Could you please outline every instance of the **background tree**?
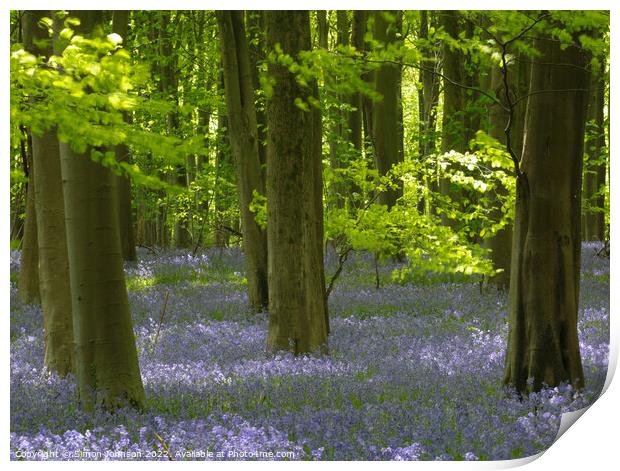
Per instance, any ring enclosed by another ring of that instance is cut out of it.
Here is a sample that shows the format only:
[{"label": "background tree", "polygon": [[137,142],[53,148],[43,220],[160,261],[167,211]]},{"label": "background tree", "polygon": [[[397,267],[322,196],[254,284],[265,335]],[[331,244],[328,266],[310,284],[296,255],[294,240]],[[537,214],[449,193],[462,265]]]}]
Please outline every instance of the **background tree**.
[{"label": "background tree", "polygon": [[[400,67],[393,63],[384,63],[374,72],[375,90],[382,96],[374,102],[373,115],[373,134],[375,163],[380,175],[386,175],[395,164],[404,160],[401,152],[403,135],[399,132],[402,121],[400,113],[400,92],[401,74]],[[387,50],[396,45],[397,36],[400,32],[397,27],[397,12],[376,11],[373,16],[374,22],[374,38],[382,49]],[[378,201],[391,208],[402,194],[402,188],[398,187],[388,189],[379,195]]]},{"label": "background tree", "polygon": [[[39,264],[37,235],[36,216],[35,194],[33,182],[35,173],[32,157],[31,145],[24,145],[24,158],[27,163],[28,173],[28,178],[26,192],[26,200],[23,235],[21,242],[21,248],[20,269],[18,281],[18,294],[21,301],[25,303],[32,303],[40,301],[39,284]],[[26,137],[24,137],[27,143],[30,140]]]},{"label": "background tree", "polygon": [[267,244],[266,233],[258,224],[251,209],[254,192],[264,195],[265,191],[261,179],[258,132],[255,105],[255,97],[252,82],[252,67],[250,62],[243,16],[243,11],[217,11],[217,15],[221,42],[223,69],[229,126],[229,137],[237,175],[237,190],[242,224],[243,246],[246,258],[246,275],[248,279],[249,302],[254,310],[259,311],[266,307],[268,303],[267,264]]},{"label": "background tree", "polygon": [[583,239],[587,241],[601,241],[606,240],[605,220],[605,196],[604,192],[607,173],[607,154],[605,138],[605,114],[604,116],[606,83],[605,76],[605,62],[604,57],[599,63],[598,69],[593,69],[590,75],[590,90],[587,117],[586,141],[583,183],[583,199],[584,203],[583,214]]},{"label": "background tree", "polygon": [[[133,261],[137,260],[134,232],[134,225],[132,205],[131,180],[126,176],[115,176],[115,180],[117,200],[118,207],[117,212],[119,220],[118,222],[121,240],[121,247],[124,260]],[[119,10],[113,12],[112,28],[113,32],[119,35],[123,38],[123,46],[127,48],[128,36],[129,16],[130,10]],[[119,162],[130,162],[130,152],[129,148],[126,144],[122,143],[115,147],[116,156]],[[129,115],[125,112],[126,120]]]}]

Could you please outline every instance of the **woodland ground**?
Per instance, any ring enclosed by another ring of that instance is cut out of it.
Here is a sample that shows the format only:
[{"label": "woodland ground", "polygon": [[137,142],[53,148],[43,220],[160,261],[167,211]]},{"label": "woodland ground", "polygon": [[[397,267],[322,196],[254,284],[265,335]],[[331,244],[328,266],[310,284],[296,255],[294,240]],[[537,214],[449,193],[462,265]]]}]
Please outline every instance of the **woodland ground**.
[{"label": "woodland ground", "polygon": [[[348,263],[329,300],[331,323],[329,358],[268,357],[265,353],[267,316],[247,313],[242,254],[237,250],[211,250],[194,257],[186,251],[169,251],[155,255],[141,250],[138,262],[126,264],[127,281],[148,408],[145,413],[123,410],[86,415],[76,407],[74,382],[43,372],[43,333],[40,307],[19,305],[14,281],[19,267],[19,252],[11,256],[11,459],[116,459],[120,458],[165,459],[241,459],[270,458],[360,460],[508,459],[534,454],[552,444],[559,425],[561,412],[581,408],[596,399],[606,378],[609,345],[609,260],[596,256],[598,244],[583,244],[579,335],[587,386],[580,395],[566,387],[545,390],[522,401],[501,386],[507,331],[507,297],[492,290],[481,294],[476,278],[453,280],[438,276],[403,285],[389,282],[393,264],[380,266],[382,289],[375,290],[373,258],[361,256]],[[327,257],[327,274],[334,272],[334,257]],[[167,305],[158,337],[158,326],[167,295]]]}]

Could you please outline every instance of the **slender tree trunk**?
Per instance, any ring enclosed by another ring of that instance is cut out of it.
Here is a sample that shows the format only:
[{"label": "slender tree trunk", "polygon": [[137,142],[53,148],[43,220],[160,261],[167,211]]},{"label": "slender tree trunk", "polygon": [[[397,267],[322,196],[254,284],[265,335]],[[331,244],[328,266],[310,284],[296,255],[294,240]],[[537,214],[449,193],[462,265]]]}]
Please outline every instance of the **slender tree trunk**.
[{"label": "slender tree trunk", "polygon": [[265,39],[264,32],[265,28],[264,11],[254,11],[246,13],[246,22],[248,26],[249,50],[250,65],[252,73],[252,83],[255,94],[256,110],[256,120],[258,128],[258,143],[259,157],[261,168],[261,180],[263,188],[265,187],[266,175],[266,118],[264,108],[264,98],[257,93],[261,88],[259,73],[259,63],[265,60]]},{"label": "slender tree trunk", "polygon": [[[364,150],[364,156],[369,162],[374,161],[375,147],[373,133],[373,100],[366,95],[360,95],[362,107],[362,120],[361,125],[363,133],[363,138],[362,143]],[[353,10],[354,17],[353,22],[357,40],[356,44],[361,48],[357,49],[366,57],[372,46],[366,40],[366,36],[369,31],[368,19],[372,12],[364,10]],[[371,88],[374,84],[375,71],[367,71],[362,76],[363,79]]]},{"label": "slender tree trunk", "polygon": [[[177,108],[179,104],[178,90],[177,61],[173,46],[173,41],[167,28],[167,25],[173,23],[172,18],[169,12],[161,13],[159,35],[160,57],[162,61],[161,68],[161,87],[164,94],[171,97]],[[191,246],[191,235],[189,232],[189,220],[187,215],[184,210],[180,213],[174,214],[174,246],[185,248]],[[171,182],[183,187],[187,187],[187,172],[186,163],[175,164],[174,173]],[[177,110],[172,110],[167,115],[167,130],[170,135],[173,135],[179,131],[179,118]],[[180,18],[175,18],[177,25]]]},{"label": "slender tree trunk", "polygon": [[264,195],[265,191],[261,181],[258,135],[252,80],[252,69],[250,64],[242,11],[216,11],[219,28],[229,125],[229,137],[237,174],[237,190],[239,202],[248,282],[249,303],[253,310],[260,311],[268,306],[267,263],[267,241],[265,231],[260,228],[250,207],[255,191]]},{"label": "slender tree trunk", "polygon": [[[214,190],[216,193],[214,204],[214,245],[220,248],[229,246],[230,232],[223,228],[228,222],[225,218],[224,214],[227,208],[227,202],[230,198],[227,191],[229,187],[227,177],[230,173],[229,169],[232,166],[228,134],[229,130],[228,119],[223,109],[218,109],[217,123],[217,149],[215,159],[215,167]],[[224,86],[223,74],[220,74],[219,87],[223,92]]]},{"label": "slender tree trunk", "polygon": [[329,32],[327,18],[327,10],[316,10],[317,30],[317,40],[319,48],[328,49],[328,34]]},{"label": "slender tree trunk", "polygon": [[[73,356],[74,350],[71,299],[68,258],[66,241],[65,220],[58,140],[54,129],[49,129],[38,135],[32,135],[32,161],[37,170],[31,177],[29,186],[34,190],[39,264],[39,284],[43,314],[45,342],[45,352],[44,363],[48,369],[64,376],[73,370]],[[37,23],[44,17],[52,17],[51,12],[42,10],[24,11],[24,43],[27,50],[37,56],[50,57],[52,53],[51,44],[45,48],[36,45],[41,41],[49,39],[47,31],[40,28]]]},{"label": "slender tree trunk", "polygon": [[543,37],[535,40],[535,46],[541,53],[532,67],[532,76],[525,128],[526,136],[521,163],[521,174],[517,180],[517,203],[511,267],[510,292],[509,337],[504,381],[522,392],[540,389],[544,384],[555,386],[566,380],[578,389],[585,385],[580,355],[577,328],[581,244],[580,229],[581,183],[584,134],[587,97],[588,77],[585,67],[588,62],[581,49],[574,46],[561,49],[559,41]]},{"label": "slender tree trunk", "polygon": [[[510,267],[512,244],[512,225],[505,227],[492,236],[485,244],[491,251],[491,258],[494,268],[503,271],[490,278],[490,282],[502,291],[508,289],[510,277]],[[489,135],[505,145],[506,141],[506,137],[504,131],[508,118],[508,113],[498,103],[494,103],[490,106],[489,115]],[[503,76],[499,67],[494,67],[491,72],[491,89],[495,92],[495,96],[505,105],[503,86]],[[495,205],[492,210],[490,217],[496,224],[502,217],[501,207],[497,206],[499,202],[494,200]],[[501,195],[506,195],[506,190],[502,188],[497,190]],[[520,157],[520,151],[514,150],[518,157]]]},{"label": "slender tree trunk", "polygon": [[[375,147],[375,164],[380,175],[386,175],[396,163],[402,161],[401,149],[403,136],[399,131],[399,110],[400,66],[393,64],[382,64],[375,72],[375,89],[383,98],[374,102],[373,117],[373,139]],[[395,25],[397,12],[375,11],[374,16],[374,39],[379,42],[380,46],[385,48],[397,42]],[[402,194],[402,186],[394,189],[391,188],[379,195],[378,202],[391,208]],[[392,22],[387,19],[388,15],[393,16]]]},{"label": "slender tree trunk", "polygon": [[[133,220],[131,189],[131,181],[127,176],[115,176],[115,181],[117,196],[119,227],[121,239],[121,247],[124,260],[133,261],[137,259],[135,243]],[[119,34],[123,39],[123,47],[128,48],[127,39],[129,19],[129,10],[117,10],[113,12],[113,32]],[[129,147],[124,144],[120,144],[115,147],[116,158],[119,162],[130,162]],[[124,118],[126,122],[129,118],[126,112]]]},{"label": "slender tree trunk", "polygon": [[[603,190],[606,178],[606,162],[602,155],[605,145],[604,117],[605,95],[605,83],[604,72],[591,73],[590,82],[590,94],[587,120],[589,128],[586,143],[587,164],[584,169],[583,183],[584,201],[588,202],[588,207],[583,217],[583,239],[587,241],[605,241],[605,204]],[[602,61],[602,71],[605,67],[606,62]]]},{"label": "slender tree trunk", "polygon": [[[80,400],[87,410],[98,404],[111,408],[128,404],[141,408],[144,404],[144,391],[141,379],[124,276],[117,215],[113,192],[113,175],[111,171],[90,159],[89,152],[78,154],[66,143],[60,142],[60,151],[68,250],[74,333],[76,345],[76,375]],[[87,33],[95,30],[102,21],[102,11],[73,11],[70,13],[81,20],[79,31]]]},{"label": "slender tree trunk", "polygon": [[[361,153],[363,148],[362,133],[363,128],[362,121],[362,94],[359,92],[354,92],[351,96],[350,100],[351,110],[349,113],[348,126],[349,124],[349,139],[355,149]],[[354,10],[353,14],[351,38],[351,45],[359,52],[365,51],[364,40],[364,36],[366,32],[366,16],[364,11]]]},{"label": "slender tree trunk", "polygon": [[[425,44],[420,48],[424,58],[423,64],[424,68],[419,72],[419,80],[422,85],[418,91],[419,107],[418,148],[420,161],[425,161],[428,157],[436,152],[436,134],[437,108],[439,100],[439,88],[440,82],[437,74],[438,70],[437,49],[429,44]],[[424,10],[420,11],[420,31],[419,36],[421,40],[429,41],[429,19],[432,25],[433,20],[429,18],[429,11]],[[430,191],[438,192],[437,169],[431,169],[430,175],[425,177],[426,185]],[[430,203],[421,198],[418,208],[420,213],[433,210],[425,207]]]},{"label": "slender tree trunk", "polygon": [[[444,41],[443,48],[443,79],[444,92],[441,153],[446,153],[454,151],[463,153],[467,151],[472,128],[474,121],[466,108],[473,97],[468,98],[462,86],[471,82],[471,78],[467,76],[464,66],[467,57],[459,50],[450,46],[449,41]],[[466,203],[474,201],[475,195],[465,190],[455,187],[449,178],[440,175],[439,186],[441,195],[450,199],[452,204],[467,212]],[[458,11],[440,11],[441,24],[445,32],[458,41],[460,30]],[[458,232],[465,228],[465,222],[450,217],[444,212],[441,216],[443,224]],[[460,168],[463,172],[467,173],[466,168]],[[476,240],[472,236],[470,240]]]},{"label": "slender tree trunk", "polygon": [[[299,354],[327,351],[327,312],[323,266],[322,185],[320,143],[321,135],[320,114],[318,110],[303,111],[294,104],[296,98],[308,101],[308,97],[318,97],[316,82],[305,87],[301,86],[287,68],[277,64],[270,64],[269,72],[275,81],[273,93],[267,104],[268,126],[268,160],[267,171],[269,282],[269,323],[268,346],[269,351],[287,350]],[[268,50],[273,50],[278,43],[284,52],[296,59],[300,51],[311,49],[309,15],[307,11],[268,11],[266,17]]]},{"label": "slender tree trunk", "polygon": [[26,303],[34,303],[39,302],[40,298],[39,283],[39,261],[38,250],[34,180],[35,172],[32,156],[32,148],[29,144],[26,154],[28,164],[28,176],[24,230],[21,246],[20,269],[18,279],[18,296],[21,302]]}]

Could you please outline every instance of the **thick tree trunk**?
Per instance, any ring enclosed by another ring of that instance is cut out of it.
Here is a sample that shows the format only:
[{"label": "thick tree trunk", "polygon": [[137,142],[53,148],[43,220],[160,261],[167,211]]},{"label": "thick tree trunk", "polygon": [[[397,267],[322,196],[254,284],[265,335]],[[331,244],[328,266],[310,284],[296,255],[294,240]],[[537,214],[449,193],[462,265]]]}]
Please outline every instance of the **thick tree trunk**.
[{"label": "thick tree trunk", "polygon": [[[375,151],[374,147],[373,126],[373,101],[369,96],[360,94],[361,108],[362,113],[361,118],[361,131],[363,131],[363,137],[362,144],[364,151],[364,156],[369,162],[374,162],[374,157]],[[372,12],[364,10],[353,10],[353,27],[356,38],[354,44],[365,57],[371,49],[371,44],[366,40],[366,36],[369,31],[368,19]],[[375,71],[369,71],[362,74],[362,78],[370,87],[374,86],[374,81]]]},{"label": "thick tree trunk", "polygon": [[252,69],[250,64],[242,11],[216,11],[222,55],[224,80],[229,124],[229,137],[237,174],[237,190],[242,224],[243,244],[245,255],[248,284],[249,302],[252,309],[258,312],[266,308],[268,304],[267,255],[267,243],[266,234],[257,223],[254,214],[250,209],[255,191],[264,195],[265,191],[261,181],[257,120],[256,119],[254,90],[252,84]]},{"label": "thick tree trunk", "polygon": [[[64,198],[73,318],[73,325],[76,347],[76,375],[80,400],[87,410],[98,404],[110,408],[128,404],[141,408],[144,404],[144,391],[141,379],[123,270],[118,221],[113,192],[113,175],[111,171],[90,159],[89,153],[78,154],[71,149],[69,144],[60,142],[60,151]],[[96,25],[101,23],[101,11],[74,12],[70,13],[81,20],[80,31],[85,32],[93,31]]]},{"label": "thick tree trunk", "polygon": [[[299,354],[327,351],[327,314],[323,266],[322,185],[320,143],[321,135],[320,114],[317,110],[303,111],[295,105],[295,98],[308,102],[308,97],[317,97],[317,88],[315,82],[303,88],[285,66],[270,63],[269,72],[275,81],[272,95],[267,103],[268,127],[268,156],[267,174],[269,269],[269,322],[268,351],[287,350]],[[266,15],[268,51],[280,44],[282,51],[296,59],[300,51],[310,49],[310,34],[309,15],[307,11],[268,11]]]},{"label": "thick tree trunk", "polygon": [[[372,131],[375,151],[375,164],[380,175],[386,175],[396,163],[402,161],[401,149],[403,136],[399,130],[400,126],[399,121],[400,114],[399,110],[400,68],[397,64],[382,64],[375,72],[375,89],[383,98],[374,102]],[[396,23],[397,12],[375,11],[374,16],[374,39],[379,42],[380,46],[386,48],[396,43]],[[378,202],[391,208],[402,194],[402,186],[391,188],[379,195]],[[385,17],[389,15],[394,17],[392,23]]]},{"label": "thick tree trunk", "polygon": [[[34,189],[35,199],[39,268],[39,283],[44,324],[45,346],[44,362],[47,368],[63,376],[73,371],[73,356],[74,350],[71,299],[62,184],[60,165],[59,144],[54,129],[32,136],[32,161],[37,170],[31,177],[29,186]],[[52,17],[51,12],[42,10],[24,11],[24,41],[26,49],[33,54],[48,57],[52,55],[51,44],[44,48],[37,47],[38,40],[45,40],[49,38],[47,31],[40,28],[37,23],[44,17]]]},{"label": "thick tree trunk", "polygon": [[[464,84],[463,54],[451,47],[445,40],[442,48],[443,60],[443,106],[441,152],[446,153],[452,151],[465,152],[467,148],[466,133],[464,118],[466,104],[462,88],[455,84]],[[445,32],[453,38],[458,38],[459,31],[458,24],[458,11],[440,11],[440,22]],[[464,195],[459,191],[453,189],[451,181],[447,177],[439,175],[439,190],[442,195],[449,198],[453,201],[460,201]],[[442,213],[442,223],[457,230],[461,222],[451,219]]]},{"label": "thick tree trunk", "polygon": [[[587,201],[589,207],[583,216],[583,239],[587,241],[605,241],[605,198],[602,191],[606,180],[606,163],[602,157],[602,153],[605,146],[604,115],[605,97],[605,80],[603,72],[591,73],[590,84],[590,95],[587,120],[589,126],[586,147],[587,160],[588,164],[584,167],[583,184],[584,200]],[[603,62],[602,70],[605,67]]]},{"label": "thick tree trunk", "polygon": [[[444,41],[443,48],[443,74],[446,78],[443,82],[444,94],[443,107],[441,152],[445,153],[451,150],[462,152],[466,150],[465,132],[463,118],[465,106],[462,88],[453,83],[464,84],[463,69],[462,65],[463,57],[459,51],[453,49],[448,43]],[[458,11],[441,11],[440,16],[440,22],[445,32],[453,38],[458,38]],[[446,185],[442,181],[442,188]]]},{"label": "thick tree trunk", "polygon": [[572,46],[562,50],[559,42],[550,38],[539,38],[534,45],[541,53],[532,67],[532,76],[525,128],[526,136],[521,163],[521,174],[517,181],[517,203],[511,268],[510,291],[509,337],[504,381],[522,392],[540,389],[544,385],[555,386],[566,380],[578,389],[585,385],[580,355],[577,328],[580,264],[580,225],[581,179],[588,80],[586,69],[587,60],[579,48]]}]

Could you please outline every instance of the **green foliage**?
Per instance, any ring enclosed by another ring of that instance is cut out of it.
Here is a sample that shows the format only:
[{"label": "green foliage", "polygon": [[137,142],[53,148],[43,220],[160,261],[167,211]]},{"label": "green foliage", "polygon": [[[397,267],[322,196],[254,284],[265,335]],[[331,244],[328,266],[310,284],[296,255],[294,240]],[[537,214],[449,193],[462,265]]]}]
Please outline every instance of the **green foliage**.
[{"label": "green foliage", "polygon": [[[478,243],[493,235],[511,221],[514,205],[514,178],[511,174],[512,161],[497,141],[480,131],[471,143],[472,151],[464,154],[454,152],[433,156],[424,162],[408,161],[394,167],[388,175],[381,177],[362,160],[356,161],[349,167],[325,173],[329,184],[342,179],[360,190],[352,195],[344,207],[327,209],[325,216],[325,231],[327,239],[335,242],[338,253],[342,254],[349,250],[364,250],[378,254],[381,258],[400,257],[406,262],[401,270],[392,276],[402,282],[430,273],[495,274],[486,250]],[[430,190],[424,183],[424,177],[432,167],[440,170],[442,178],[448,179],[453,189],[452,193],[476,195],[472,202],[463,198],[453,200],[448,196]],[[375,202],[378,195],[400,180],[404,186],[404,195],[397,204],[390,209]],[[426,202],[435,208],[435,212],[420,211],[420,202]],[[442,214],[450,220],[462,222],[462,225],[445,225],[440,218]],[[500,211],[501,218],[497,218],[495,211]]]},{"label": "green foliage", "polygon": [[250,210],[254,215],[255,220],[262,229],[266,229],[267,225],[267,198],[256,190],[253,190],[253,198],[250,204]]},{"label": "green foliage", "polygon": [[118,174],[131,176],[138,184],[159,188],[172,189],[172,185],[159,179],[156,175],[144,174],[138,165],[118,162],[112,152],[100,150],[120,144],[126,144],[137,151],[163,157],[171,163],[184,161],[185,155],[205,153],[201,139],[193,138],[183,140],[151,132],[126,123],[123,113],[143,109],[160,114],[168,108],[164,103],[144,100],[135,93],[136,88],[144,85],[149,78],[148,72],[144,66],[132,63],[129,53],[120,47],[121,38],[114,34],[90,39],[74,34],[68,27],[60,33],[69,43],[60,56],[36,57],[26,51],[18,44],[13,46],[11,57],[11,122],[13,134],[18,135],[19,126],[29,127],[34,134],[39,136],[44,130],[55,129],[60,140],[67,143],[79,154],[91,148],[91,158],[112,169]]}]

